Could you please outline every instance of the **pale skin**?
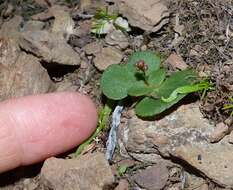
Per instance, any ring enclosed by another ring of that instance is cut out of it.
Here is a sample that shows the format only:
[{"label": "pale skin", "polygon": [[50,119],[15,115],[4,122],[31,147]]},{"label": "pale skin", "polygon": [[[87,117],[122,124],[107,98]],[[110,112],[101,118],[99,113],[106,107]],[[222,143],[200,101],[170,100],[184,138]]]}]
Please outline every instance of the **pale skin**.
[{"label": "pale skin", "polygon": [[77,93],[65,92],[53,93],[41,95],[31,96],[8,100],[0,103],[0,173],[13,169],[19,166],[29,165],[43,160],[69,150],[77,146],[92,134],[96,128],[98,118],[96,109],[94,103],[86,96]]}]

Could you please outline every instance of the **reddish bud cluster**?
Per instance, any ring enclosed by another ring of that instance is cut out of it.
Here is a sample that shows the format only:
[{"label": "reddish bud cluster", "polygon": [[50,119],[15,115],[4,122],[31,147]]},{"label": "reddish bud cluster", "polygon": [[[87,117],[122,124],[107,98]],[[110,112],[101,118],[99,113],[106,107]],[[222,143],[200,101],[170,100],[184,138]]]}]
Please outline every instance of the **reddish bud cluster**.
[{"label": "reddish bud cluster", "polygon": [[137,69],[143,71],[144,73],[147,69],[148,71],[148,67],[145,63],[144,60],[139,60],[135,65]]}]

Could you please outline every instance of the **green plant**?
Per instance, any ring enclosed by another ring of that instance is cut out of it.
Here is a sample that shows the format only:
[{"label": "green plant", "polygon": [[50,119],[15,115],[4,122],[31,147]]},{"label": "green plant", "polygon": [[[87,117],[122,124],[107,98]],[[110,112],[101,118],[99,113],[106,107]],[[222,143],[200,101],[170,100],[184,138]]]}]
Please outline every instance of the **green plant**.
[{"label": "green plant", "polygon": [[107,33],[114,27],[124,32],[129,30],[128,23],[122,18],[117,15],[119,14],[110,14],[107,8],[105,9],[97,9],[97,10],[92,21],[92,30],[91,28],[92,33],[97,34],[99,37],[101,34],[105,34]]},{"label": "green plant", "polygon": [[109,99],[116,100],[120,100],[125,98],[128,96],[134,97],[138,97],[139,102],[137,104],[135,109],[138,116],[147,117],[156,115],[164,111],[175,104],[183,98],[188,94],[194,92],[199,92],[201,91],[205,93],[208,89],[212,89],[211,84],[206,80],[199,80],[197,74],[194,70],[190,69],[182,71],[175,72],[168,76],[165,69],[160,67],[160,59],[157,55],[152,52],[148,51],[143,51],[141,52],[137,52],[130,56],[127,64],[121,65],[112,65],[106,69],[102,76],[101,81],[101,87],[102,91]]},{"label": "green plant", "polygon": [[233,97],[230,97],[229,99],[229,103],[224,105],[223,109],[225,110],[229,110],[230,112],[230,116],[233,116]]},{"label": "green plant", "polygon": [[119,176],[123,176],[126,172],[128,168],[128,165],[121,165],[123,166],[119,166],[117,170]]},{"label": "green plant", "polygon": [[97,10],[92,21],[92,32],[99,35],[102,34],[105,27],[109,27],[107,26],[112,22],[114,22],[117,18],[118,15],[114,14],[109,14],[107,7],[106,9],[97,9]]},{"label": "green plant", "polygon": [[76,155],[74,156],[77,156],[81,154],[85,147],[91,143],[100,133],[101,132],[106,128],[106,123],[112,110],[112,108],[111,108],[113,103],[112,101],[108,101],[105,105],[100,111],[99,114],[98,125],[95,131],[91,136],[92,137],[90,137],[80,145],[79,146],[74,154]]}]

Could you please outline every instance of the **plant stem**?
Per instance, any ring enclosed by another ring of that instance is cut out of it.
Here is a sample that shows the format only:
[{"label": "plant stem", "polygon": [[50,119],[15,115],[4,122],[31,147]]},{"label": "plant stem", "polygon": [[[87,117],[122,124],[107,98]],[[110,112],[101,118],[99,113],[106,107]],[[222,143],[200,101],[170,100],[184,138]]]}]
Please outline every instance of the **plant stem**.
[{"label": "plant stem", "polygon": [[102,108],[99,114],[98,126],[97,127],[95,131],[91,136],[92,137],[90,137],[80,145],[79,146],[76,151],[75,154],[76,157],[81,154],[85,147],[91,143],[99,134],[102,131],[106,128],[106,123],[112,110],[113,104],[114,104],[113,101],[109,100],[108,100],[104,107],[105,108]]}]

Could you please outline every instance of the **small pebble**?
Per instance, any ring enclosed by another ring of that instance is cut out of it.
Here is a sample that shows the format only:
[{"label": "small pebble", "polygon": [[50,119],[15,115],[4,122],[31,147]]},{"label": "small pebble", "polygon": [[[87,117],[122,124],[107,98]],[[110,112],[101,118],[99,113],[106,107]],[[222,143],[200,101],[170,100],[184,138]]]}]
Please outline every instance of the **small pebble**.
[{"label": "small pebble", "polygon": [[214,143],[219,141],[225,137],[229,132],[229,127],[225,124],[222,122],[220,124],[219,122],[216,126],[216,127],[212,133],[209,138],[211,143]]}]

